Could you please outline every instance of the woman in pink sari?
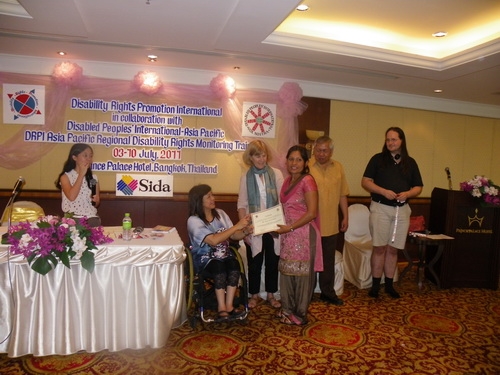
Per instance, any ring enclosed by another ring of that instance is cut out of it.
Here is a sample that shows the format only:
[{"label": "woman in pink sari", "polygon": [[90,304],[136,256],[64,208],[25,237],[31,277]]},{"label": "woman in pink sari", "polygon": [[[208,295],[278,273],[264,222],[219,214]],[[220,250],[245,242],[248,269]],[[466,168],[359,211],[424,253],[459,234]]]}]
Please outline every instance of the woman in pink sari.
[{"label": "woman in pink sari", "polygon": [[301,146],[293,146],[287,152],[287,168],[290,175],[285,181],[281,190],[280,198],[284,212],[286,225],[280,225],[278,232],[281,236],[281,250],[279,263],[282,310],[277,314],[283,324],[297,325],[303,325],[307,323],[307,312],[312,296],[315,283],[315,272],[323,270],[321,239],[319,228],[318,207],[318,194],[316,182],[308,172],[308,157],[307,150]]}]

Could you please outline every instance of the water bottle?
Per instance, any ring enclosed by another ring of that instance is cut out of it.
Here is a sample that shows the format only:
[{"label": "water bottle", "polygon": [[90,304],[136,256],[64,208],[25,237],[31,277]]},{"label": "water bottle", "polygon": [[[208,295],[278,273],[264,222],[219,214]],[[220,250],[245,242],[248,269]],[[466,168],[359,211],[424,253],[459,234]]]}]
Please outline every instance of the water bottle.
[{"label": "water bottle", "polygon": [[122,236],[123,240],[130,241],[132,238],[132,220],[129,213],[125,213],[125,215],[122,221],[123,232]]}]

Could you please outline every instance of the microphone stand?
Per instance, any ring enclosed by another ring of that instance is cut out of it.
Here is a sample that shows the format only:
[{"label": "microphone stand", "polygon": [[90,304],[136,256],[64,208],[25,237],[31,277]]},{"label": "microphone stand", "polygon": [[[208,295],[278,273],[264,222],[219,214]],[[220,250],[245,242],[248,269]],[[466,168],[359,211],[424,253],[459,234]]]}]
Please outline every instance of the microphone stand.
[{"label": "microphone stand", "polygon": [[0,227],[3,223],[3,219],[7,211],[8,215],[8,230],[7,234],[10,230],[11,224],[11,219],[13,207],[13,204],[17,196],[21,190],[25,182],[25,178],[19,177],[19,178],[15,185],[10,197],[4,210],[1,218],[0,219]]}]

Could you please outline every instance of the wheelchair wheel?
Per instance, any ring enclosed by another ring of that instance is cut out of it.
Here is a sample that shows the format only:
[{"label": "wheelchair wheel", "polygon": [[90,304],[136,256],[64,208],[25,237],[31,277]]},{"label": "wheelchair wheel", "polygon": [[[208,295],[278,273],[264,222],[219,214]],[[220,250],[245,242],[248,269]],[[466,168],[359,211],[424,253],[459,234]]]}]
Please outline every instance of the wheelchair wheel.
[{"label": "wheelchair wheel", "polygon": [[193,260],[189,245],[186,245],[185,248],[186,255],[186,259],[184,263],[184,275],[185,291],[185,295],[187,310],[187,315],[188,321],[191,327],[195,329],[197,317],[197,305],[195,293],[195,277]]},{"label": "wheelchair wheel", "polygon": [[193,260],[190,248],[186,245],[186,251],[187,255],[185,263],[185,273],[187,313],[188,319],[190,326],[194,329],[199,318],[203,323],[224,323],[234,321],[242,321],[246,320],[249,311],[248,306],[248,300],[247,281],[242,258],[237,248],[231,246],[230,249],[233,253],[239,264],[240,272],[240,278],[233,303],[233,307],[243,310],[243,314],[233,319],[226,319],[222,320],[218,318],[217,309],[217,298],[216,300],[214,281],[209,277],[204,277],[203,273],[199,274],[195,274]]}]

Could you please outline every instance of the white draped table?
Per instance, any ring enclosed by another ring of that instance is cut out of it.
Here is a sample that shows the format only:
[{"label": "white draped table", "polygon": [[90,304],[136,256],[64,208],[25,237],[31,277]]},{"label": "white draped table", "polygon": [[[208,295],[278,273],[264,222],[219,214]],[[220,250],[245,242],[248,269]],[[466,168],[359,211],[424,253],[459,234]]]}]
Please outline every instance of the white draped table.
[{"label": "white draped table", "polygon": [[70,270],[61,264],[44,276],[33,271],[22,256],[8,256],[8,246],[0,246],[0,352],[8,353],[10,358],[30,354],[41,356],[57,354],[64,355],[80,351],[95,352],[103,350],[117,351],[125,349],[156,348],[165,346],[171,329],[181,325],[186,319],[186,312],[182,264],[185,258],[183,244],[176,230],[159,237],[151,237],[146,229],[144,237],[128,241],[118,240],[119,227],[106,227],[105,232],[115,239],[113,243],[100,246],[95,254],[96,263],[94,272],[90,273],[83,269],[78,261],[72,261]]}]

